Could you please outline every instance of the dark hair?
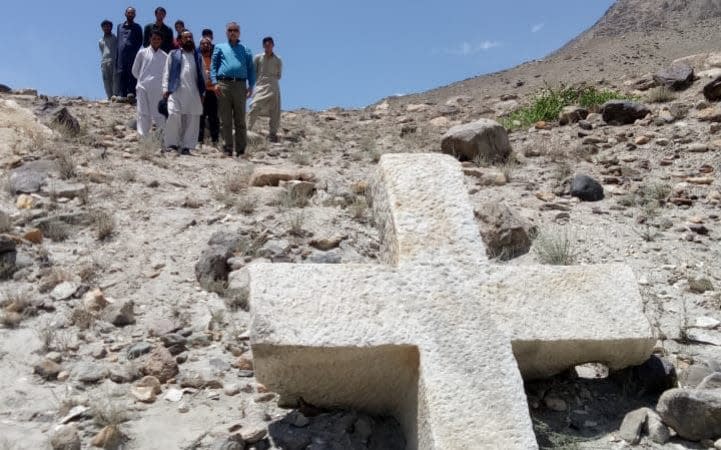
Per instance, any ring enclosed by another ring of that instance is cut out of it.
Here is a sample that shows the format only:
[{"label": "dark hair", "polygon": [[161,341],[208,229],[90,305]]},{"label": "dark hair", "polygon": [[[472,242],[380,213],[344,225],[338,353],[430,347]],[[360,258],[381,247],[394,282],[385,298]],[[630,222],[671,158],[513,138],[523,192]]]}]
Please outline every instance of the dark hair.
[{"label": "dark hair", "polygon": [[206,36],[213,36],[213,31],[210,29],[207,28],[202,30],[201,36],[205,37]]},{"label": "dark hair", "polygon": [[272,37],[268,36],[263,38],[262,43],[264,45],[268,42],[274,45],[274,41]]},{"label": "dark hair", "polygon": [[106,19],[101,22],[101,27],[104,27],[106,25],[110,25],[112,29],[113,23],[109,20]]},{"label": "dark hair", "polygon": [[179,25],[183,25],[181,26],[185,27],[185,24],[183,20],[176,20],[175,24],[174,24],[175,26]]},{"label": "dark hair", "polygon": [[151,37],[156,36],[156,35],[160,37],[160,38],[164,38],[163,34],[157,29],[153,29],[151,33]]},{"label": "dark hair", "polygon": [[157,7],[154,12],[156,15],[159,11],[160,12],[167,14],[167,12],[165,8],[163,7]]}]

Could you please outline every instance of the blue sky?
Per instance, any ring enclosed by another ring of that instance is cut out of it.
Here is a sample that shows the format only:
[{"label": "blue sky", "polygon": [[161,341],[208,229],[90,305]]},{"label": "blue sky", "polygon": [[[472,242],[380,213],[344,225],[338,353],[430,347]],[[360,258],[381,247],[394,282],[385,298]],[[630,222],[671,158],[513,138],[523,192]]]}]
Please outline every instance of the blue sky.
[{"label": "blue sky", "polygon": [[225,40],[224,25],[229,20],[240,22],[242,32],[241,40],[255,52],[261,51],[260,41],[265,34],[275,36],[277,53],[284,59],[283,109],[305,108],[322,109],[333,106],[358,107],[367,105],[389,95],[422,91],[545,56],[594,23],[612,4],[614,0],[555,0],[548,2],[533,0],[482,1],[476,0],[375,0],[353,1],[327,0],[279,0],[273,1],[205,0],[164,2],[141,0],[132,2],[113,0],[36,0],[29,2],[7,2],[0,17],[0,42],[4,43],[4,62],[0,66],[0,82],[15,88],[32,87],[50,95],[80,95],[95,99],[103,96],[97,42],[101,35],[98,23],[106,17],[116,24],[123,20],[124,7],[131,5],[138,10],[137,22],[142,26],[154,20],[153,9],[162,4],[168,11],[166,22],[170,25],[180,17],[198,38],[203,27],[214,29],[216,41]]}]

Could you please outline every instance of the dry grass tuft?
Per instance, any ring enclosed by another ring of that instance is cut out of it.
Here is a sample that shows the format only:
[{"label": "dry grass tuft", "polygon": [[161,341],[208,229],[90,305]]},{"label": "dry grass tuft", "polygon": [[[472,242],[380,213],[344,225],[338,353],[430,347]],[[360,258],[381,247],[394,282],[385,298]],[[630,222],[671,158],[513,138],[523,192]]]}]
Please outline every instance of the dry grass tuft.
[{"label": "dry grass tuft", "polygon": [[55,158],[56,156],[55,164],[61,178],[67,180],[75,178],[78,174],[76,166],[76,161],[74,157],[70,151],[66,149],[60,149],[55,151]]},{"label": "dry grass tuft", "polygon": [[676,99],[676,94],[672,90],[665,86],[659,86],[649,90],[647,94],[647,101],[650,103],[664,103],[672,101]]},{"label": "dry grass tuft", "polygon": [[96,234],[97,239],[102,241],[108,239],[114,234],[116,225],[115,220],[112,214],[103,210],[96,210],[91,213],[92,219]]},{"label": "dry grass tuft", "polygon": [[11,218],[8,214],[3,211],[0,211],[0,233],[7,233],[11,231],[12,231],[13,227],[12,219]]},{"label": "dry grass tuft", "polygon": [[566,231],[557,231],[547,230],[539,233],[534,242],[533,249],[539,260],[542,264],[555,265],[570,265],[574,263],[576,259],[576,251],[574,247],[574,242]]}]

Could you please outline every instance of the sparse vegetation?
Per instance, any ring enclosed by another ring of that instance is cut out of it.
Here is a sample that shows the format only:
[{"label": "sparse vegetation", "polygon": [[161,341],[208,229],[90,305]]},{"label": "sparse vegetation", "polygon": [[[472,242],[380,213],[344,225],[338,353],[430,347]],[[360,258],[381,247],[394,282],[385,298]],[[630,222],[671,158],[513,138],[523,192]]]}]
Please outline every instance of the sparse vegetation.
[{"label": "sparse vegetation", "polygon": [[59,220],[50,220],[42,223],[39,227],[42,232],[44,237],[48,238],[56,242],[61,242],[67,239],[70,235],[70,226],[66,223]]},{"label": "sparse vegetation", "polygon": [[545,230],[538,233],[535,239],[533,247],[534,252],[541,263],[551,265],[570,265],[574,263],[576,259],[576,252],[574,248],[574,242],[567,231],[563,230]]},{"label": "sparse vegetation", "polygon": [[56,167],[61,178],[67,180],[75,178],[77,174],[76,162],[74,157],[70,151],[66,149],[60,149],[55,152],[55,159]]},{"label": "sparse vegetation", "polygon": [[97,239],[102,241],[111,237],[115,231],[115,227],[116,225],[115,220],[112,214],[103,210],[96,210],[92,212],[92,220],[95,230]]},{"label": "sparse vegetation", "polygon": [[123,168],[118,175],[118,176],[122,182],[127,183],[131,183],[136,181],[137,177],[137,176],[134,170],[130,168]]},{"label": "sparse vegetation", "polygon": [[58,335],[56,328],[52,324],[49,319],[40,322],[35,326],[34,331],[35,334],[40,341],[41,345],[41,352],[46,353],[51,350],[55,348],[55,342]]},{"label": "sparse vegetation", "polygon": [[369,205],[367,199],[363,196],[357,196],[353,202],[349,207],[350,213],[354,220],[362,221],[366,219],[368,214]]},{"label": "sparse vegetation", "polygon": [[93,314],[89,311],[85,309],[82,305],[77,305],[72,311],[70,316],[70,320],[72,324],[76,326],[81,330],[88,330],[93,326],[95,322],[95,318]]},{"label": "sparse vegetation", "polygon": [[709,291],[713,291],[714,287],[710,279],[705,277],[697,278],[692,277],[688,279],[689,285],[689,290],[694,293],[698,294],[702,294]]},{"label": "sparse vegetation", "polygon": [[647,94],[647,101],[650,103],[664,103],[672,101],[676,99],[676,94],[672,90],[665,86],[659,86],[649,90]]},{"label": "sparse vegetation", "polygon": [[552,122],[557,120],[562,109],[567,106],[576,105],[592,110],[597,109],[607,101],[615,99],[632,99],[633,97],[611,90],[600,90],[594,87],[572,87],[562,86],[558,88],[547,86],[536,94],[529,105],[521,108],[500,119],[501,123],[508,129],[525,128],[540,121]]},{"label": "sparse vegetation", "polygon": [[111,395],[107,394],[92,400],[90,407],[92,416],[97,425],[103,427],[117,427],[130,419],[124,407],[111,399]]},{"label": "sparse vegetation", "polygon": [[294,163],[300,166],[307,166],[311,164],[311,156],[309,152],[305,151],[297,151],[292,154],[291,159]]},{"label": "sparse vegetation", "polygon": [[303,236],[303,226],[305,222],[306,217],[304,211],[296,211],[291,213],[290,212],[287,222],[290,234],[294,236]]},{"label": "sparse vegetation", "polygon": [[298,189],[286,188],[279,193],[277,203],[282,209],[301,208],[308,206],[312,193],[304,189]]}]

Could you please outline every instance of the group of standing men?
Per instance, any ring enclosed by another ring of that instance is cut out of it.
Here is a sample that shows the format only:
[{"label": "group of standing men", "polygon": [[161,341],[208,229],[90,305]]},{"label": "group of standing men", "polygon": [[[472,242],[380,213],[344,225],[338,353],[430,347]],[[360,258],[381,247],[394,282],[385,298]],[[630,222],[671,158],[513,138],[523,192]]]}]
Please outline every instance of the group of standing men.
[{"label": "group of standing men", "polygon": [[[273,37],[264,37],[263,42],[264,52],[254,57],[249,49],[240,43],[240,27],[235,21],[226,25],[227,43],[214,44],[212,31],[205,28],[197,50],[193,35],[180,20],[175,23],[177,39],[164,21],[167,11],[161,7],[155,9],[156,21],[146,26],[143,31],[135,21],[136,11],[130,6],[125,12],[126,21],[117,26],[117,35],[112,34],[113,23],[105,19],[100,25],[104,34],[99,43],[101,55],[101,70],[107,98],[127,98],[137,102],[137,130],[140,136],[149,136],[153,124],[164,133],[163,151],[176,151],[181,154],[189,154],[205,137],[206,119],[213,144],[218,145],[221,134],[223,139],[223,152],[228,156],[244,154],[247,144],[247,129],[251,129],[259,116],[269,116],[269,141],[277,142],[280,123],[280,81],[283,61],[274,53]],[[252,97],[252,101],[246,126],[246,100]]]}]

